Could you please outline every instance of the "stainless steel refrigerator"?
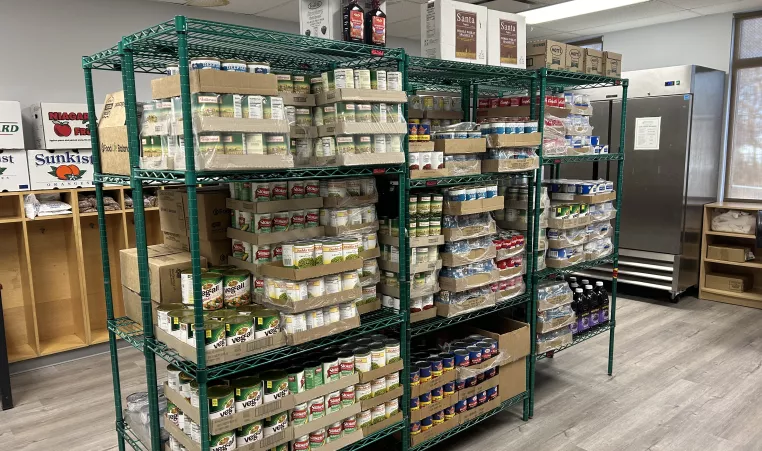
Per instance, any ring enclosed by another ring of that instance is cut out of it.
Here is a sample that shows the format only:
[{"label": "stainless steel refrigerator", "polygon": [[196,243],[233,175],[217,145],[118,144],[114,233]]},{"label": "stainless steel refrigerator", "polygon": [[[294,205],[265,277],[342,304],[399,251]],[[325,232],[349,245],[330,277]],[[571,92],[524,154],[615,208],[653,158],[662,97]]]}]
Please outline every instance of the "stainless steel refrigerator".
[{"label": "stainless steel refrigerator", "polygon": [[[674,298],[688,288],[698,284],[701,240],[702,205],[716,200],[722,149],[725,72],[698,66],[690,65],[626,72],[621,77],[629,79],[625,137],[626,161],[624,168],[620,239],[619,282],[665,290]],[[592,134],[600,136],[602,143],[608,145],[611,152],[619,152],[621,106],[621,88],[582,91],[593,99]],[[602,162],[565,165],[560,175],[564,178],[615,178],[618,162]],[[585,272],[589,277],[602,278],[604,270],[610,275],[611,265]]]}]

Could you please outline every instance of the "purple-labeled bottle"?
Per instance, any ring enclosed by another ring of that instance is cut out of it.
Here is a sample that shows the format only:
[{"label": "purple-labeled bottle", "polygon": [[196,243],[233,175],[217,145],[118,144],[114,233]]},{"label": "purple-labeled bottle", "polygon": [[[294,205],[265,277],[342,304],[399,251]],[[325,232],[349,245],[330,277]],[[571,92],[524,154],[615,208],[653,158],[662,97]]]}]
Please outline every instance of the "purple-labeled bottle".
[{"label": "purple-labeled bottle", "polygon": [[609,299],[608,294],[606,290],[603,285],[603,281],[597,281],[595,285],[596,285],[594,290],[598,298],[598,302],[600,309],[600,318],[599,320],[601,324],[606,324],[609,320]]},{"label": "purple-labeled bottle", "polygon": [[594,293],[592,285],[586,285],[584,290],[584,294],[590,299],[590,327],[597,327],[600,323],[599,319],[599,315],[600,311],[599,306],[598,296]]},{"label": "purple-labeled bottle", "polygon": [[571,324],[571,329],[573,336],[581,332],[582,310],[583,305],[582,304],[583,290],[580,288],[576,288],[575,291],[572,304],[572,308],[575,313],[576,321]]}]

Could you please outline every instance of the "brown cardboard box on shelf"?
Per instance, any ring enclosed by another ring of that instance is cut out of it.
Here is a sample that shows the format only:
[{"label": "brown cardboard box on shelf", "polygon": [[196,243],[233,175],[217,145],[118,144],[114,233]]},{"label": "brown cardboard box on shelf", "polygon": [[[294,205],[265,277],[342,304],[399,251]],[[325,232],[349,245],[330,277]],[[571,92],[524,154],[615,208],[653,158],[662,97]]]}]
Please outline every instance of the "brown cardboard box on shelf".
[{"label": "brown cardboard box on shelf", "polygon": [[[231,252],[231,239],[227,239],[208,241],[210,240],[199,239],[199,245],[200,255],[206,258],[209,266],[224,265],[228,263],[228,256]],[[168,246],[190,252],[190,238],[184,234],[162,231],[164,244]]]},{"label": "brown cardboard box on shelf", "polygon": [[[206,349],[206,360],[208,365],[214,365],[235,360],[284,346],[287,340],[285,332],[279,331],[270,336],[252,339],[246,342],[233,345],[228,345],[212,350]],[[197,363],[197,348],[183,341],[161,329],[155,326],[155,334],[157,339],[176,351],[183,358],[192,362]]]},{"label": "brown cardboard box on shelf", "polygon": [[583,69],[584,73],[588,74],[599,75],[604,75],[604,67],[603,52],[598,50],[586,48],[584,50],[584,62]]},{"label": "brown cardboard box on shelf", "polygon": [[584,71],[584,66],[585,56],[584,49],[578,46],[566,44],[566,66],[565,70],[569,72],[576,72],[580,73]]},{"label": "brown cardboard box on shelf", "polygon": [[705,279],[705,288],[737,292],[742,292],[749,291],[753,285],[753,279],[751,275],[733,274],[707,273]]},{"label": "brown cardboard box on shelf", "polygon": [[494,293],[489,293],[489,294],[472,298],[466,301],[453,304],[446,304],[436,303],[437,315],[443,317],[451,317],[477,310],[483,309],[489,307],[494,306],[496,302]]},{"label": "brown cardboard box on shelf", "polygon": [[[180,271],[191,268],[191,254],[163,244],[150,246],[147,247],[148,256],[149,276],[151,288],[151,299],[159,303],[178,303],[182,301],[180,278]],[[140,288],[137,252],[136,248],[120,250],[121,275],[122,285],[139,294]],[[201,256],[201,267],[207,267],[207,259]]]},{"label": "brown cardboard box on shelf", "polygon": [[124,105],[124,91],[118,91],[107,95],[104,104],[103,110],[99,116],[98,128],[99,142],[99,149],[101,161],[101,169],[103,173],[110,174],[130,175],[130,166],[128,150],[128,143],[126,121],[126,111]]},{"label": "brown cardboard box on shelf", "polygon": [[508,353],[510,363],[530,354],[530,336],[529,325],[526,323],[494,315],[481,320],[479,327],[472,328],[473,332],[498,341],[498,348],[501,353]]},{"label": "brown cardboard box on shelf", "polygon": [[410,317],[410,322],[413,323],[427,320],[433,318],[437,316],[437,308],[430,308],[417,312],[411,312]]},{"label": "brown cardboard box on shelf", "polygon": [[504,202],[505,198],[502,196],[495,196],[497,197],[465,201],[445,201],[443,207],[443,213],[447,215],[463,215],[475,213],[487,212],[495,210],[499,210],[504,208]]},{"label": "brown cardboard box on shelf", "polygon": [[351,271],[355,271],[362,268],[364,260],[357,258],[339,262],[303,268],[291,268],[282,266],[282,262],[275,262],[260,265],[259,269],[261,275],[271,277],[297,281],[310,279],[323,276]]},{"label": "brown cardboard box on shelf", "polygon": [[557,70],[564,70],[566,67],[566,44],[549,40],[535,41],[527,43],[527,69],[537,69],[545,67]]},{"label": "brown cardboard box on shelf", "polygon": [[226,199],[226,205],[229,210],[240,210],[255,213],[272,213],[292,210],[313,209],[324,207],[324,199],[321,197],[313,197],[315,198],[293,199],[279,201],[259,202],[253,202],[230,199]]},{"label": "brown cardboard box on shelf", "polygon": [[[131,290],[123,285],[122,288],[122,292],[125,315],[137,323],[142,326],[143,323],[142,318],[142,307],[141,298],[139,293]],[[156,310],[159,305],[160,304],[152,300],[152,318],[156,318],[157,313]]]},{"label": "brown cardboard box on shelf", "polygon": [[604,66],[604,75],[610,77],[621,78],[622,65],[622,55],[618,53],[606,51],[607,52],[603,52]]},{"label": "brown cardboard box on shelf", "polygon": [[294,240],[312,238],[325,235],[325,226],[314,227],[277,232],[259,234],[241,230],[230,227],[227,230],[227,237],[234,239],[238,239],[252,244],[263,245],[278,243]]},{"label": "brown cardboard box on shelf", "polygon": [[457,415],[460,424],[463,424],[500,406],[501,402],[500,395],[498,397],[481,405],[476,408],[472,409]]},{"label": "brown cardboard box on shelf", "polygon": [[362,290],[359,285],[351,289],[339,291],[339,292],[311,298],[303,301],[283,300],[277,301],[264,296],[261,303],[266,306],[285,313],[298,313],[348,302],[356,299],[362,297]]},{"label": "brown cardboard box on shelf", "polygon": [[486,153],[486,139],[482,138],[475,138],[471,139],[438,139],[434,140],[435,150],[448,155],[459,154],[482,153]]},{"label": "brown cardboard box on shelf", "polygon": [[499,370],[499,388],[498,390],[501,401],[505,401],[517,395],[526,391],[526,357],[523,357],[518,360],[501,366]]},{"label": "brown cardboard box on shelf", "polygon": [[462,415],[456,415],[456,417],[443,423],[435,425],[426,431],[421,431],[420,433],[411,436],[411,446],[416,446],[446,432],[447,431],[456,427],[460,424],[458,417]]},{"label": "brown cardboard box on shelf", "polygon": [[[277,96],[279,93],[277,87],[277,77],[272,74],[260,74],[213,70],[191,70],[189,78],[191,93],[208,92],[222,94],[226,93],[233,94],[251,94]],[[180,75],[174,75],[155,79],[151,81],[153,99],[165,99],[180,96]]]},{"label": "brown cardboard box on shelf", "polygon": [[[226,205],[227,189],[223,190],[215,187],[197,189],[197,201],[198,217],[199,239],[206,240],[223,240],[227,238],[227,229],[230,225],[230,214]],[[167,189],[158,191],[158,200],[161,229],[163,231],[189,236],[188,199],[187,192],[183,189]]]},{"label": "brown cardboard box on shelf", "polygon": [[715,260],[719,260],[737,262],[745,262],[754,259],[746,257],[751,255],[752,249],[748,247],[725,245],[714,245],[708,245],[707,252],[707,258]]}]

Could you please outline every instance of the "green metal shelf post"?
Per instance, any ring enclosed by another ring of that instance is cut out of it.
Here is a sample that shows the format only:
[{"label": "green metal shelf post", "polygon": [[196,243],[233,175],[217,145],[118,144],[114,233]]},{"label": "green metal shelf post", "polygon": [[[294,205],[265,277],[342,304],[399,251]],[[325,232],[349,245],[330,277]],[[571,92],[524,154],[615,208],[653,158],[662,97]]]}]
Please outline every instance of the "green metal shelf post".
[{"label": "green metal shelf post", "polygon": [[[103,200],[103,183],[98,180],[94,180],[97,205],[98,225],[100,241],[107,323],[114,320],[114,310],[112,294],[111,275],[109,259],[105,210]],[[83,60],[86,94],[88,108],[89,128],[91,132],[91,145],[93,169],[95,173],[101,173],[99,137],[97,127],[97,114],[95,110],[95,105],[92,76],[92,68]],[[115,405],[116,425],[117,429],[125,427],[122,409],[118,354],[115,332],[108,328],[114,397]],[[119,451],[125,451],[125,437],[119,433],[118,440]]]},{"label": "green metal shelf post", "polygon": [[[126,121],[128,138],[128,148],[131,171],[131,184],[133,199],[139,199],[133,203],[140,291],[143,328],[144,340],[149,343],[154,340],[152,304],[151,297],[144,209],[142,184],[135,176],[136,169],[140,167],[140,148],[135,85],[133,55],[132,50],[120,44],[120,48],[122,56],[122,76],[125,98]],[[151,450],[159,450],[161,446],[161,438],[159,422],[157,379],[155,355],[150,346],[145,346],[144,351],[146,366],[146,380],[149,404]]]},{"label": "green metal shelf post", "polygon": [[[403,139],[403,150],[405,157],[405,165],[398,177],[398,206],[399,212],[398,217],[399,243],[400,255],[398,279],[400,290],[400,313],[403,319],[400,326],[401,349],[403,360],[402,380],[403,388],[403,396],[401,408],[403,415],[403,428],[401,434],[404,448],[410,445],[410,400],[411,396],[410,379],[410,347],[411,343],[410,324],[410,304],[409,259],[407,251],[409,240],[407,231],[409,195],[408,171],[409,165],[409,138],[406,134]],[[409,82],[407,75],[407,68],[409,64],[409,58],[405,53],[398,63],[398,69],[402,74],[402,87],[407,90]],[[408,119],[408,104],[404,103],[402,107],[402,112],[406,120]]]}]

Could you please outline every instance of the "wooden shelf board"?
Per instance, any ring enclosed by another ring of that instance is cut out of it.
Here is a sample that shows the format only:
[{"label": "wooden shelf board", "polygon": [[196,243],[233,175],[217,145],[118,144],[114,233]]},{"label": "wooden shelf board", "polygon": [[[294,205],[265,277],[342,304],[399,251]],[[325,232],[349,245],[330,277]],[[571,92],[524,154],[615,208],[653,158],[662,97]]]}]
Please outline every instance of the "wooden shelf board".
[{"label": "wooden shelf board", "polygon": [[706,231],[706,234],[709,235],[729,237],[747,239],[756,239],[756,236],[751,234],[745,234],[725,232],[713,231]]},{"label": "wooden shelf board", "polygon": [[108,342],[109,338],[109,334],[108,329],[91,329],[91,344],[96,344]]},{"label": "wooden shelf board", "polygon": [[762,302],[738,298],[731,297],[721,294],[717,294],[714,292],[720,290],[715,290],[709,291],[705,288],[701,288],[699,294],[700,299],[748,307],[753,308],[762,309]]},{"label": "wooden shelf board", "polygon": [[0,224],[5,223],[17,223],[22,222],[26,219],[22,217],[1,217],[0,220]]},{"label": "wooden shelf board", "polygon": [[730,297],[750,300],[760,302],[762,302],[762,289],[758,288],[753,288],[752,290],[743,292],[736,292],[716,289],[704,287],[700,288],[705,292]]},{"label": "wooden shelf board", "polygon": [[741,210],[754,211],[762,210],[762,204],[758,203],[729,202],[716,202],[705,205],[708,208],[720,208]]},{"label": "wooden shelf board", "polygon": [[[159,209],[159,207],[144,207],[144,211],[148,212],[149,211],[158,211]],[[130,213],[134,213],[134,209],[132,208],[127,208],[126,207],[125,212]]]},{"label": "wooden shelf board", "polygon": [[46,340],[40,340],[41,355],[48,355],[66,351],[87,346],[86,345],[85,341],[75,334],[69,334]]},{"label": "wooden shelf board", "polygon": [[26,194],[28,194],[31,192],[27,191],[11,191],[7,192],[0,192],[0,197],[15,196]]},{"label": "wooden shelf board", "polygon": [[75,216],[72,214],[67,214],[63,215],[40,216],[39,216],[33,219],[26,218],[25,221],[30,222],[35,222],[47,220],[64,219],[72,218]]},{"label": "wooden shelf board", "polygon": [[724,264],[744,267],[748,267],[753,268],[762,269],[762,261],[758,260],[743,262],[728,261],[720,260],[705,258],[704,261],[710,263]]},{"label": "wooden shelf board", "polygon": [[[97,217],[98,214],[96,210],[96,212],[90,212],[80,213],[79,216],[82,217],[89,217],[93,216]],[[121,214],[123,210],[108,210],[104,212],[106,215],[117,214]]]},{"label": "wooden shelf board", "polygon": [[32,346],[28,344],[21,344],[14,346],[9,345],[7,350],[8,352],[8,358],[10,363],[29,359],[37,357],[37,354],[34,350]]}]

